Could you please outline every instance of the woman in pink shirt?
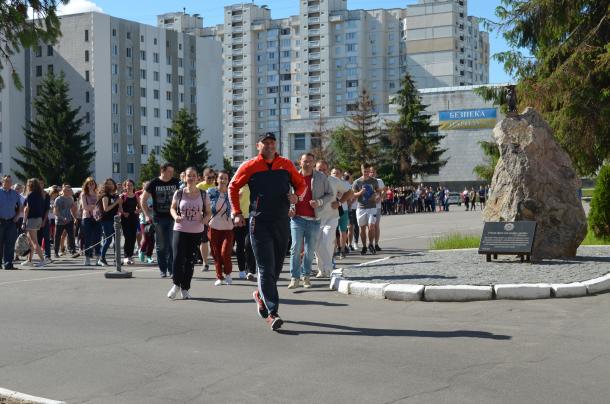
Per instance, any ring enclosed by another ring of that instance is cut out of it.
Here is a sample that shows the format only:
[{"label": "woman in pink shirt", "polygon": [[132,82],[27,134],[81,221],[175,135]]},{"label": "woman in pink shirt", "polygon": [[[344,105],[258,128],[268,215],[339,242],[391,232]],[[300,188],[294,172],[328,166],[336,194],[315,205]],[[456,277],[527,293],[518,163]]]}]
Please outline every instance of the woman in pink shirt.
[{"label": "woman in pink shirt", "polygon": [[219,286],[224,283],[228,285],[232,284],[232,279],[231,275],[232,269],[231,256],[234,239],[233,230],[233,221],[230,216],[231,211],[231,205],[228,196],[228,189],[229,177],[227,171],[219,171],[216,182],[218,187],[209,189],[208,193],[211,203],[211,209],[212,217],[209,223],[209,237],[212,254],[214,259],[217,279],[214,286]]},{"label": "woman in pink shirt", "polygon": [[173,197],[170,212],[174,220],[173,235],[173,285],[167,296],[172,300],[180,289],[183,300],[191,297],[189,291],[196,261],[196,253],[205,224],[209,223],[210,215],[210,201],[205,191],[201,191],[196,187],[198,176],[195,168],[189,167],[185,172],[187,182],[185,187],[176,191]]}]

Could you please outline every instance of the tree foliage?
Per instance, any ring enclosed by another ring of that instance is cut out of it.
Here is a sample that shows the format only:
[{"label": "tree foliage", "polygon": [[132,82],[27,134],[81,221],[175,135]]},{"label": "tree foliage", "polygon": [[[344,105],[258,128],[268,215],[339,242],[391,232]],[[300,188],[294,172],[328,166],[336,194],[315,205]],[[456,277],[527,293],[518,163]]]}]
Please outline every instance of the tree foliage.
[{"label": "tree foliage", "polygon": [[[12,57],[23,49],[35,47],[41,42],[53,45],[61,35],[59,19],[56,15],[58,4],[67,4],[70,0],[0,0],[0,71],[6,66],[11,69],[11,75],[16,88],[23,89],[20,77],[13,65]],[[34,19],[28,19],[28,8],[32,9]],[[0,74],[0,91],[5,84]]]},{"label": "tree foliage", "polygon": [[165,161],[170,162],[174,165],[175,171],[179,173],[185,170],[189,167],[195,167],[199,173],[208,165],[209,153],[207,149],[207,141],[200,143],[199,142],[202,131],[197,127],[195,116],[191,114],[185,109],[180,109],[177,114],[170,129],[170,135],[161,150],[161,155]]},{"label": "tree foliage", "polygon": [[146,163],[140,167],[140,183],[151,180],[158,176],[160,172],[160,166],[157,160],[155,153],[153,149],[149,155],[148,159]]},{"label": "tree foliage", "polygon": [[329,148],[332,150],[333,156],[332,165],[340,168],[344,171],[347,171],[351,173],[360,173],[360,166],[361,162],[354,158],[355,154],[355,150],[350,138],[350,133],[346,127],[343,126],[336,129],[330,133],[330,144]]},{"label": "tree foliage", "polygon": [[610,165],[604,165],[600,170],[591,202],[589,215],[588,217],[589,227],[596,237],[605,240],[610,240]]},{"label": "tree foliage", "polygon": [[[496,12],[499,22],[487,24],[493,29],[501,33],[513,50],[495,54],[494,58],[503,63],[505,70],[516,78],[519,109],[530,105],[542,114],[554,130],[557,140],[570,155],[581,175],[592,175],[610,155],[610,0],[502,0],[502,6],[497,7]],[[499,88],[495,93],[488,93],[488,99],[504,100]],[[525,55],[519,50],[526,50],[530,55]]]},{"label": "tree foliage", "polygon": [[346,121],[347,141],[352,152],[351,159],[356,159],[355,164],[359,165],[366,162],[371,163],[376,162],[378,158],[379,148],[380,131],[378,114],[374,110],[374,103],[366,90],[363,90],[359,97],[356,109],[353,114],[347,115],[345,119]]},{"label": "tree foliage", "polygon": [[325,160],[332,166],[335,162],[335,158],[330,139],[332,132],[326,128],[326,121],[321,115],[316,123],[315,130],[311,134],[311,153],[315,155],[317,160]]},{"label": "tree foliage", "polygon": [[35,121],[28,121],[28,129],[24,128],[25,137],[29,146],[16,148],[23,158],[12,158],[22,170],[16,172],[17,177],[24,181],[31,177],[44,178],[47,184],[81,184],[92,173],[89,169],[93,161],[95,153],[89,140],[89,133],[80,133],[83,118],[78,118],[80,107],[71,108],[71,100],[68,96],[69,90],[63,72],[58,76],[49,73],[41,83],[39,92],[33,103],[35,114]]},{"label": "tree foliage", "polygon": [[438,135],[437,128],[430,124],[430,116],[425,113],[426,106],[422,104],[419,94],[409,74],[406,74],[401,83],[402,87],[393,101],[398,105],[398,120],[394,122],[386,122],[387,128],[383,137],[383,147],[382,152],[383,158],[388,166],[385,170],[389,180],[394,183],[411,184],[416,177],[428,174],[437,174],[441,168],[448,161],[441,158],[446,149],[440,149],[440,142],[443,137]]},{"label": "tree foliage", "polygon": [[483,151],[485,156],[486,164],[478,165],[472,170],[477,176],[485,181],[490,183],[493,177],[495,169],[500,157],[500,153],[498,145],[495,141],[479,141],[478,143]]}]

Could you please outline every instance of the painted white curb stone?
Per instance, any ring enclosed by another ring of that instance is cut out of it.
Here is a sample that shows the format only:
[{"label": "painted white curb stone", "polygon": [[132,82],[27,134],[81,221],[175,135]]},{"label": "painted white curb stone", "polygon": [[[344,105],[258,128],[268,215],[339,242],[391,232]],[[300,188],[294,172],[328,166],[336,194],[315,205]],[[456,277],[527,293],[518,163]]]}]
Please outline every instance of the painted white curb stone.
[{"label": "painted white curb stone", "polygon": [[357,296],[378,299],[384,299],[384,288],[390,284],[388,284],[355,282],[352,282],[349,287],[349,294]]},{"label": "painted white curb stone", "polygon": [[500,284],[494,286],[497,299],[542,299],[551,297],[551,288],[550,284]]},{"label": "painted white curb stone", "polygon": [[555,298],[562,298],[579,297],[586,296],[587,292],[587,288],[583,283],[579,282],[573,282],[575,283],[563,284],[551,284],[551,289]]},{"label": "painted white curb stone", "polygon": [[6,398],[11,399],[17,401],[22,401],[30,403],[43,404],[66,404],[65,402],[61,401],[52,400],[40,397],[33,396],[2,388],[0,388],[0,398]]},{"label": "painted white curb stone", "polygon": [[424,291],[424,285],[398,284],[389,284],[384,290],[384,294],[385,298],[389,300],[400,301],[419,301],[422,299]]},{"label": "painted white curb stone", "polygon": [[329,288],[332,290],[338,290],[338,286],[340,281],[344,279],[341,276],[337,275],[332,275],[330,281]]},{"label": "painted white curb stone", "polygon": [[610,290],[610,273],[601,277],[581,282],[586,286],[588,294],[593,294],[605,291]]},{"label": "painted white curb stone", "polygon": [[492,300],[493,295],[493,291],[491,286],[458,285],[457,285],[445,285],[441,286],[425,286],[424,291],[424,300],[429,301],[447,302],[458,301]]},{"label": "painted white curb stone", "polygon": [[340,293],[345,294],[349,294],[350,288],[350,284],[352,284],[354,282],[343,279],[340,279],[338,282],[337,291]]}]

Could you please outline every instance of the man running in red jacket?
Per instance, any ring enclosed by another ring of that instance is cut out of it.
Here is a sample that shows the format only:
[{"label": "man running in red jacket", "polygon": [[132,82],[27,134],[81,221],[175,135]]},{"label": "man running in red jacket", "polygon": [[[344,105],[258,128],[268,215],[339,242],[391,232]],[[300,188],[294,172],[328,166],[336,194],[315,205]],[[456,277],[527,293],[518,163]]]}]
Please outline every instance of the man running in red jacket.
[{"label": "man running in red jacket", "polygon": [[[250,230],[251,242],[256,261],[258,273],[258,290],[253,293],[259,315],[266,320],[273,331],[279,329],[283,323],[278,314],[279,300],[277,281],[281,272],[288,247],[290,232],[288,212],[291,204],[295,204],[305,195],[306,187],[305,181],[291,161],[279,155],[276,150],[276,137],[272,132],[259,136],[257,147],[259,155],[243,163],[231,181],[229,187],[229,194],[233,211],[232,215],[236,226],[245,226],[245,220],[240,210],[239,197],[239,190],[247,184],[250,190]],[[295,194],[290,193],[291,186],[295,189]]]}]

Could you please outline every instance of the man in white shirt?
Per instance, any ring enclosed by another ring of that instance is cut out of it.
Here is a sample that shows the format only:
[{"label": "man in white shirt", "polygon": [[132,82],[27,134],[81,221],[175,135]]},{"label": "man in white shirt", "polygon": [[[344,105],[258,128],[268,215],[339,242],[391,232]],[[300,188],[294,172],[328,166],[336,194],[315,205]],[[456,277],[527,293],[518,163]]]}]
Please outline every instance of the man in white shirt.
[{"label": "man in white shirt", "polygon": [[328,277],[333,268],[333,264],[332,260],[334,251],[335,239],[335,234],[339,221],[339,206],[349,198],[351,197],[352,192],[349,184],[344,181],[332,176],[328,176],[329,172],[328,164],[324,161],[318,161],[316,165],[316,170],[327,175],[333,195],[337,198],[330,204],[323,205],[323,208],[319,215],[321,233],[318,239],[318,244],[316,249],[316,253],[318,268],[317,278]]},{"label": "man in white shirt", "polygon": [[382,214],[382,203],[386,195],[385,190],[385,185],[382,179],[377,177],[377,173],[375,167],[371,167],[371,176],[377,179],[378,187],[376,199],[377,219],[375,226],[375,230],[374,245],[376,251],[382,251],[379,245],[380,235],[380,226]]},{"label": "man in white shirt", "polygon": [[[349,196],[341,205],[338,226],[339,234],[338,247],[341,258],[345,258],[349,252],[348,243],[349,214],[349,205],[348,203],[352,196]],[[336,167],[331,170],[331,177],[338,179],[340,181],[351,191],[351,184],[343,179],[343,174],[341,169]],[[342,198],[344,195],[337,195],[338,198]]]}]

